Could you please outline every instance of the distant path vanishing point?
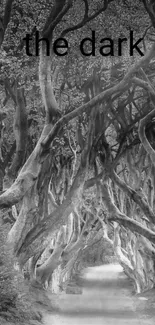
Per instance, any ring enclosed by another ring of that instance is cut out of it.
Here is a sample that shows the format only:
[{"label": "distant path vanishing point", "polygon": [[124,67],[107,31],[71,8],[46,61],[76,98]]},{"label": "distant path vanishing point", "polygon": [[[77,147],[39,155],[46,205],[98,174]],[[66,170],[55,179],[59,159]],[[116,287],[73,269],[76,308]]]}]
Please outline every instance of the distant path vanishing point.
[{"label": "distant path vanishing point", "polygon": [[146,318],[142,315],[140,315],[136,312],[135,299],[139,299],[133,296],[131,292],[131,285],[129,280],[125,275],[120,265],[109,264],[104,266],[89,268],[84,272],[83,289],[83,294],[79,295],[69,294],[62,294],[58,296],[59,306],[60,310],[59,314],[45,316],[44,321],[45,325],[118,325],[154,325],[155,321]]}]

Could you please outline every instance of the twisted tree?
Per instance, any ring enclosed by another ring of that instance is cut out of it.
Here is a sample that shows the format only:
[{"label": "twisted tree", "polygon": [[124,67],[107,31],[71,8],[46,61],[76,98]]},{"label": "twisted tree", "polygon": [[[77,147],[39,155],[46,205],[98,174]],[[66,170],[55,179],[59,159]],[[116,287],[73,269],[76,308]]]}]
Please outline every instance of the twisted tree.
[{"label": "twisted tree", "polygon": [[[60,287],[64,287],[74,273],[80,259],[81,254],[97,236],[103,236],[111,245],[119,262],[123,265],[125,271],[134,281],[137,292],[154,287],[155,216],[154,209],[154,112],[155,91],[154,86],[154,70],[155,48],[154,41],[148,41],[149,48],[143,57],[139,58],[125,71],[123,64],[118,58],[110,65],[108,81],[106,73],[107,61],[98,63],[98,67],[91,65],[91,72],[87,80],[78,78],[75,70],[75,87],[81,95],[81,105],[70,106],[67,112],[62,108],[70,102],[66,98],[72,89],[72,80],[69,76],[67,60],[61,61],[63,66],[59,74],[55,66],[57,62],[51,46],[50,56],[46,56],[46,44],[43,39],[40,43],[39,70],[39,78],[40,90],[46,114],[44,127],[36,145],[24,164],[26,149],[24,144],[27,140],[26,106],[21,87],[18,93],[16,113],[16,154],[10,169],[14,176],[19,172],[13,184],[0,195],[0,208],[4,209],[16,206],[18,211],[16,219],[10,231],[8,240],[21,268],[27,267],[32,281],[37,281],[45,287],[57,280]],[[92,1],[80,1],[85,11],[83,16],[76,2],[70,0],[54,1],[48,13],[48,19],[43,23],[41,37],[47,39],[51,45],[57,36],[62,37],[86,27],[95,19],[114,7],[119,8],[113,0],[105,1],[98,6],[94,6]],[[149,2],[143,1],[154,27],[154,15]],[[67,27],[64,21],[68,21],[71,16],[76,23]],[[53,84],[57,78],[58,91]],[[81,58],[78,58],[79,67]]]}]

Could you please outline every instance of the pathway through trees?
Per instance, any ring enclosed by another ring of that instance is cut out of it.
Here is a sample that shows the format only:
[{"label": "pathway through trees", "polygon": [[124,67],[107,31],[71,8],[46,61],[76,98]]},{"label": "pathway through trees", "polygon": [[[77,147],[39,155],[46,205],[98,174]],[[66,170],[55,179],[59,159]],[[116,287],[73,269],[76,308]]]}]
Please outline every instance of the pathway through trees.
[{"label": "pathway through trees", "polygon": [[[83,295],[75,295],[71,294],[59,296],[59,304],[60,310],[59,315],[47,315],[45,318],[45,325],[100,325],[98,324],[107,325],[112,325],[116,324],[123,325],[130,325],[128,324],[137,325],[153,325],[154,321],[147,317],[147,315],[142,314],[136,310],[137,304],[134,302],[139,299],[132,294],[132,288],[127,277],[123,274],[121,266],[117,265],[104,265],[106,266],[95,267],[87,269],[84,275],[83,286]],[[143,304],[144,302],[142,297],[139,303]]]}]

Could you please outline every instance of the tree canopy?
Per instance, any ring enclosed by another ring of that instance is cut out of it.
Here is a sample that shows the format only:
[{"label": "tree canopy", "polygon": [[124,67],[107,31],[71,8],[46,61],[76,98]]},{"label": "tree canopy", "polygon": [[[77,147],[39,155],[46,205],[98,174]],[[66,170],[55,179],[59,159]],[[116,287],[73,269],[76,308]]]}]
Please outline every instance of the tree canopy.
[{"label": "tree canopy", "polygon": [[[154,109],[155,93],[155,45],[154,41],[155,13],[154,1],[140,0],[133,1],[111,0],[98,1],[86,0],[24,1],[17,0],[11,1],[3,1],[0,20],[0,97],[1,101],[0,124],[0,205],[3,221],[8,220],[8,210],[11,227],[8,236],[8,241],[21,269],[26,268],[32,281],[37,281],[43,285],[55,288],[55,278],[59,276],[59,287],[64,286],[80,266],[80,259],[96,242],[103,243],[108,242],[114,253],[128,275],[134,280],[136,291],[139,292],[154,287],[155,219],[155,203],[154,199],[155,181]],[[128,38],[123,44],[120,55],[118,51],[111,57],[105,50],[102,56],[99,50],[103,38],[112,39],[117,49],[118,39]],[[89,55],[82,55],[79,46],[82,39],[92,37],[92,31],[96,31],[95,54],[91,54],[91,41],[86,41],[85,50]],[[27,55],[25,37],[28,33],[32,39],[30,43],[30,52],[35,54],[37,30],[43,40],[39,42],[39,55]],[[67,55],[60,56],[54,53],[52,45],[59,37],[59,53],[64,53],[62,37],[68,41]],[[45,38],[49,42],[51,50],[48,56]]]}]

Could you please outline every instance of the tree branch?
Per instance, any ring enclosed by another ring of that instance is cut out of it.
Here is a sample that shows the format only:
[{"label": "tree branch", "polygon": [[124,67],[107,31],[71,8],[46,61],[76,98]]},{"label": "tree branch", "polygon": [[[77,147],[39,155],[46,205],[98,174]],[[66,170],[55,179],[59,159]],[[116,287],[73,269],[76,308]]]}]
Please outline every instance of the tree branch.
[{"label": "tree branch", "polygon": [[2,24],[0,24],[0,48],[2,44],[4,39],[5,32],[6,30],[11,17],[11,12],[12,8],[13,0],[7,0],[5,5],[4,16],[2,20]]},{"label": "tree branch", "polygon": [[[24,263],[32,256],[33,252],[37,253],[40,246],[41,242],[44,242],[45,236],[46,235],[56,230],[66,222],[66,219],[75,208],[80,203],[82,198],[83,188],[87,174],[89,153],[92,143],[92,137],[93,129],[92,126],[89,130],[89,134],[83,151],[81,157],[81,164],[77,172],[76,176],[70,189],[61,205],[56,209],[47,217],[42,220],[28,232],[23,241],[20,245],[17,245],[16,254],[21,258],[22,264]],[[37,213],[37,211],[34,212]]]},{"label": "tree branch", "polygon": [[130,198],[131,199],[136,203],[137,203],[147,217],[151,222],[151,223],[155,224],[155,215],[152,209],[145,200],[138,192],[134,190],[129,186],[122,180],[121,179],[114,171],[110,170],[109,171],[109,177],[119,186],[117,187],[121,188]]},{"label": "tree branch", "polygon": [[43,29],[43,37],[44,37],[50,40],[52,39],[52,37],[54,29],[61,20],[63,17],[68,11],[72,5],[72,0],[67,0],[67,4],[66,5],[66,0],[56,0],[55,2],[55,6],[53,7],[52,8],[49,16],[47,20]]},{"label": "tree branch", "polygon": [[[8,202],[7,199],[7,193],[3,193],[0,197],[0,207],[7,207],[14,204],[24,197],[25,191],[21,191],[16,185],[21,183],[21,178],[24,182],[23,172],[26,172],[28,166],[31,161],[33,155],[33,167],[35,171],[34,176],[33,173],[28,173],[28,179],[30,176],[30,183],[26,182],[28,187],[23,189],[28,190],[32,186],[33,178],[34,180],[41,167],[41,162],[46,156],[49,151],[51,144],[54,139],[59,133],[65,124],[81,113],[85,111],[90,110],[90,111],[94,108],[96,104],[101,103],[106,100],[116,92],[121,91],[131,84],[133,75],[141,66],[144,66],[149,63],[151,59],[155,56],[155,45],[154,43],[148,53],[132,66],[122,80],[116,85],[102,92],[87,103],[75,109],[58,120],[58,121],[54,126],[50,132],[49,131],[52,125],[50,124],[46,125],[43,131],[38,143],[33,152],[23,167],[19,175],[19,180],[17,177],[15,189],[16,187],[16,191],[14,192],[14,186],[9,189],[8,196]],[[39,155],[39,160],[34,160],[34,157],[38,157]],[[18,193],[16,198],[15,193]],[[11,195],[11,189],[13,190]],[[105,112],[108,113],[108,111]]]},{"label": "tree branch", "polygon": [[64,125],[69,121],[77,116],[81,113],[88,110],[92,109],[95,105],[101,103],[106,100],[116,92],[125,90],[128,83],[128,87],[132,82],[132,78],[134,74],[140,67],[144,66],[149,63],[151,59],[155,56],[155,44],[153,44],[150,50],[137,62],[132,66],[121,81],[116,85],[110,88],[109,88],[102,92],[87,103],[73,110],[69,113],[64,116],[56,123],[51,132],[49,132],[48,136],[42,141],[43,151],[48,149],[51,143],[56,135],[61,130],[63,125]]},{"label": "tree branch", "polygon": [[120,212],[120,211],[112,201],[108,188],[107,184],[103,184],[105,185],[101,185],[102,195],[103,203],[104,201],[108,210],[109,214],[109,215],[108,219],[114,221],[118,222],[119,224],[124,226],[124,227],[129,229],[133,232],[135,232],[145,237],[151,241],[153,243],[155,243],[155,232],[152,232],[154,231],[148,229],[138,222],[128,217],[123,213]]},{"label": "tree branch", "polygon": [[147,12],[148,13],[152,23],[153,27],[155,27],[155,5],[153,1],[150,1],[148,4],[148,0],[142,0],[142,1]]},{"label": "tree branch", "polygon": [[19,169],[21,168],[24,161],[27,148],[28,127],[27,120],[26,107],[26,103],[24,94],[24,90],[23,88],[19,88],[18,90],[17,88],[16,104],[17,102],[16,109],[14,125],[14,132],[16,140],[16,153],[10,168],[9,169],[8,174],[11,178],[15,178]]},{"label": "tree branch", "polygon": [[68,33],[72,31],[73,31],[77,30],[81,28],[89,22],[94,19],[98,16],[108,8],[108,4],[114,0],[108,0],[110,1],[104,0],[104,4],[102,8],[101,8],[96,12],[90,16],[88,16],[88,12],[89,8],[88,6],[88,2],[87,0],[83,0],[85,3],[85,11],[84,16],[81,22],[80,22],[76,25],[66,28],[61,34],[61,37],[63,37]]},{"label": "tree branch", "polygon": [[149,121],[150,122],[155,116],[155,109],[154,109],[149,113],[148,113],[144,118],[140,120],[139,127],[138,131],[140,140],[146,151],[149,155],[151,159],[153,165],[155,166],[155,151],[152,147],[148,140],[147,139],[145,132],[145,129]]}]

